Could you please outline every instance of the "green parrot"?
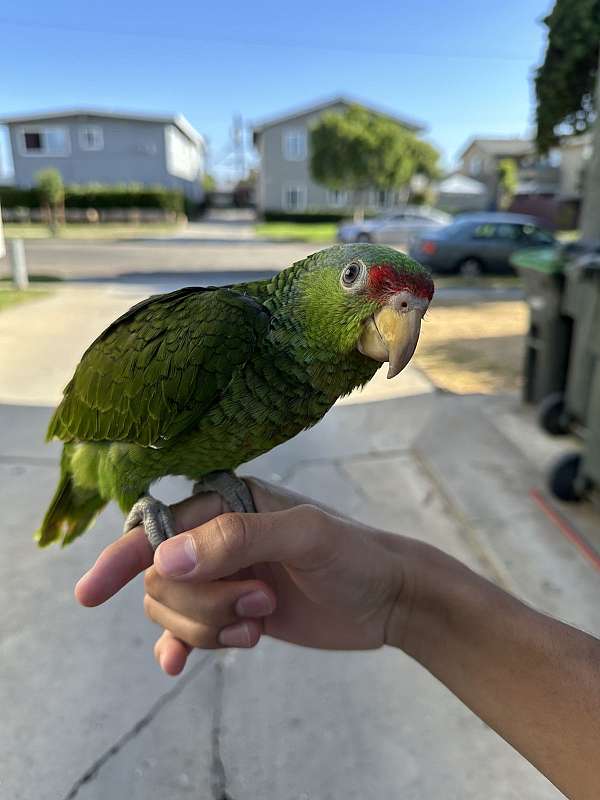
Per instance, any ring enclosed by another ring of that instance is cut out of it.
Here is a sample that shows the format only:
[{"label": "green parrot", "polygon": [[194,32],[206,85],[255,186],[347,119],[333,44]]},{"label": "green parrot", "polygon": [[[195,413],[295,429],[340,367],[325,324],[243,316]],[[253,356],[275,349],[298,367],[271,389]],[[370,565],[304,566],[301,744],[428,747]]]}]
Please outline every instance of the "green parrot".
[{"label": "green parrot", "polygon": [[59,539],[64,546],[84,532],[107,502],[115,500],[127,516],[125,530],[142,523],[153,547],[175,532],[169,508],[148,494],[151,485],[165,475],[182,475],[199,482],[198,491],[219,491],[233,510],[253,511],[252,501],[245,484],[232,473],[235,468],[316,424],[338,398],[367,383],[384,361],[389,361],[389,379],[406,367],[416,347],[422,319],[435,290],[428,270],[392,248],[368,244],[333,246],[299,261],[270,279],[217,288],[189,287],[143,300],[110,325],[86,350],[49,424],[47,438],[63,440],[60,481],[36,538],[41,547]]}]

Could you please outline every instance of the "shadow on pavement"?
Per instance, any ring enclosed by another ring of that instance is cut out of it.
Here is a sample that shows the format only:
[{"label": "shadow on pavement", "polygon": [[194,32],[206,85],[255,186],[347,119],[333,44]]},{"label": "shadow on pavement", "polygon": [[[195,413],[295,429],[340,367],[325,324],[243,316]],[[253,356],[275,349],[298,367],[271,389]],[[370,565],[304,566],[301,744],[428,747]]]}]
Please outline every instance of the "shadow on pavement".
[{"label": "shadow on pavement", "polygon": [[269,279],[277,274],[277,270],[223,270],[198,271],[184,270],[137,271],[125,272],[109,276],[88,275],[69,279],[69,282],[78,283],[115,283],[141,285],[163,285],[171,287],[188,285],[193,286],[223,286],[238,283]]}]

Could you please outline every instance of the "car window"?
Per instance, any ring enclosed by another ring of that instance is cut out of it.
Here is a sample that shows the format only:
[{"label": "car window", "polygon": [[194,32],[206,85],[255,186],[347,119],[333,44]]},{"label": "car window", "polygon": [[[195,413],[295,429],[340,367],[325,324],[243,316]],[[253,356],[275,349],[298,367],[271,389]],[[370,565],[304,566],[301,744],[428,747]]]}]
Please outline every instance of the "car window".
[{"label": "car window", "polygon": [[432,222],[431,218],[423,215],[413,214],[407,214],[406,219],[411,222],[426,223]]},{"label": "car window", "polygon": [[492,239],[515,240],[518,236],[517,226],[507,223],[500,223],[496,224],[490,223],[482,223],[476,227],[473,233],[473,237],[479,239]]},{"label": "car window", "polygon": [[473,238],[482,239],[490,239],[495,237],[496,231],[496,226],[490,223],[484,223],[476,226],[473,232]]},{"label": "car window", "polygon": [[519,233],[518,226],[511,224],[504,223],[497,226],[496,234],[497,238],[514,240],[518,238]]},{"label": "car window", "polygon": [[521,228],[521,236],[528,242],[535,244],[554,244],[554,237],[548,232],[536,227],[535,225],[523,225]]}]

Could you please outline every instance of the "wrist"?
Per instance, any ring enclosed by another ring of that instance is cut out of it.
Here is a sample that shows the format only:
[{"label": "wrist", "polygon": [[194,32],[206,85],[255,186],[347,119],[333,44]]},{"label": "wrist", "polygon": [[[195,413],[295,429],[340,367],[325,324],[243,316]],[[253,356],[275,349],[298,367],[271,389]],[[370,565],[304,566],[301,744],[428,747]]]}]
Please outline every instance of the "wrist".
[{"label": "wrist", "polygon": [[385,644],[402,650],[412,657],[422,662],[424,657],[423,651],[430,643],[437,647],[446,635],[451,612],[461,591],[467,588],[470,583],[469,578],[477,580],[477,576],[457,560],[438,549],[421,541],[392,534],[385,534],[382,544],[398,558],[398,567],[402,572],[401,588],[391,609],[386,628]]}]

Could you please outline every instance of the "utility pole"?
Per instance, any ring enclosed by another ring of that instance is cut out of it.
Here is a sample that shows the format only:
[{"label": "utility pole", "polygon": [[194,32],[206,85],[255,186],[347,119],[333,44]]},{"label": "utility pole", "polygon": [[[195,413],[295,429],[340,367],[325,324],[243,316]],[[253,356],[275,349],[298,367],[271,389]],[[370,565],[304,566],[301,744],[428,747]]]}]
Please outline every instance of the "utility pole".
[{"label": "utility pole", "polygon": [[241,114],[238,113],[233,116],[232,133],[232,138],[234,158],[234,168],[236,172],[238,180],[243,180],[246,176],[245,149],[243,121]]}]

